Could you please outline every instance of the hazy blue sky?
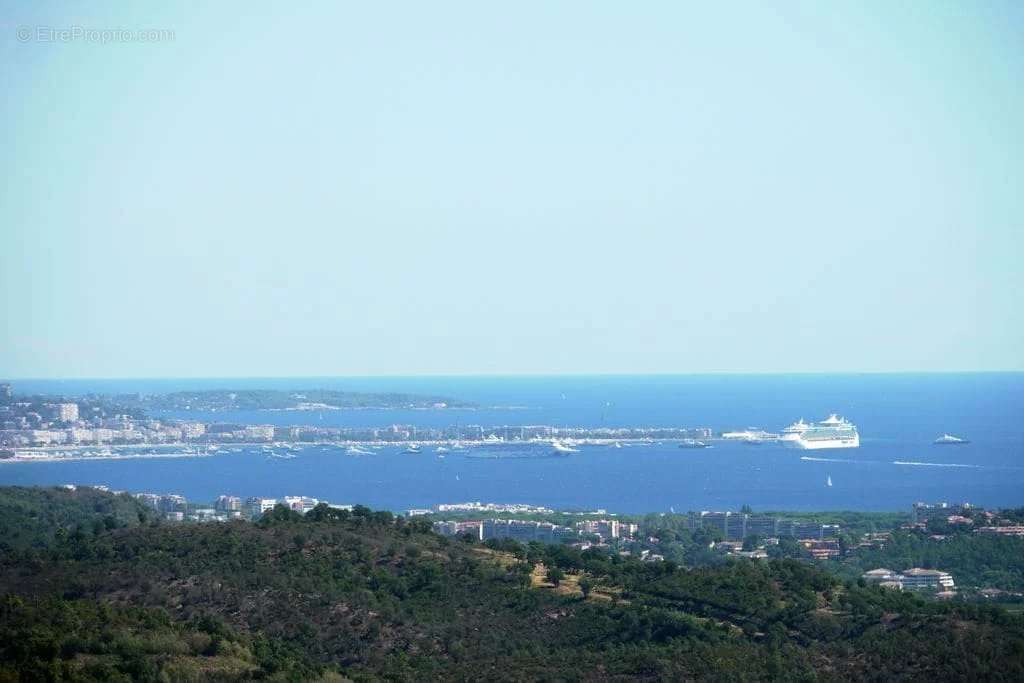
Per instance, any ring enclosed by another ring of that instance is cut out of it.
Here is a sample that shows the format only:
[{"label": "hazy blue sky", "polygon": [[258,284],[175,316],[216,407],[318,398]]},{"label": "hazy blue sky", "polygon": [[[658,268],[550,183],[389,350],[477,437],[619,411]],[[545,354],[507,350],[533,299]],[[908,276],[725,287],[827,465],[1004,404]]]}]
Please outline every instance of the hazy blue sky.
[{"label": "hazy blue sky", "polygon": [[[934,2],[728,3],[446,3],[194,3],[56,4],[3,2],[0,48],[0,303],[0,376],[182,376],[574,372],[838,371],[1024,369],[1024,3]],[[174,40],[147,42],[39,41],[37,27],[170,30]]]}]

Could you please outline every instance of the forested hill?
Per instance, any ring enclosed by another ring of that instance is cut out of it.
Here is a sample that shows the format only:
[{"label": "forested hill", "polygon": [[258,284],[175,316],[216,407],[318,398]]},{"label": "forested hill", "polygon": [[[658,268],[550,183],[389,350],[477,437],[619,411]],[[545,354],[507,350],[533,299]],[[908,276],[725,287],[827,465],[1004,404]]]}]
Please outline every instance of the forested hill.
[{"label": "forested hill", "polygon": [[[849,584],[797,561],[743,562],[693,571],[668,563],[643,563],[591,550],[450,541],[431,533],[427,524],[359,507],[351,513],[319,507],[304,518],[281,507],[259,523],[172,525],[137,519],[135,526],[92,524],[97,514],[83,508],[83,522],[70,533],[54,533],[33,544],[18,543],[0,557],[0,680],[380,680],[658,680],[662,679],[769,680],[1024,680],[1024,625],[1020,619],[995,608],[928,603],[909,595]],[[65,491],[0,489],[8,526],[51,519],[40,509],[73,493]]]},{"label": "forested hill", "polygon": [[101,531],[149,523],[156,519],[156,513],[130,496],[112,494],[88,487],[74,489],[54,488],[1,487],[0,492],[0,554],[16,549],[45,548],[51,546],[56,539],[74,535],[84,538],[86,534],[92,537]]}]

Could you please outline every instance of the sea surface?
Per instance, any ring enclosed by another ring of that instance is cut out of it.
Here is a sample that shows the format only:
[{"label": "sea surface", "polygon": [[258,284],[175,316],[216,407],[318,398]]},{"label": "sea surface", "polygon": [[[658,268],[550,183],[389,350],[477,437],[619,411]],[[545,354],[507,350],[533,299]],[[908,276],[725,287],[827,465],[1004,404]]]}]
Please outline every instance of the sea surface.
[{"label": "sea surface", "polygon": [[[667,426],[727,429],[755,427],[777,432],[798,418],[818,420],[835,411],[859,425],[861,448],[807,451],[719,442],[705,450],[682,450],[672,443],[626,447],[586,446],[570,457],[467,457],[485,452],[483,447],[438,457],[429,447],[420,455],[403,454],[395,446],[354,458],[335,448],[309,447],[282,459],[257,448],[202,457],[0,464],[0,485],[102,484],[134,492],[179,493],[195,501],[209,501],[221,494],[248,496],[310,495],[336,503],[359,503],[398,511],[462,501],[519,502],[564,509],[604,509],[624,513],[737,509],[746,503],[756,510],[906,510],[915,501],[965,501],[984,506],[1024,506],[1024,373],[974,374],[608,376],[428,378],[355,378],[14,381],[15,393],[146,393],[214,388],[345,389],[363,391],[401,391],[447,396],[477,403],[474,410],[265,411],[236,413],[166,413],[167,417],[281,425],[312,424],[325,426],[450,425]],[[546,455],[545,446],[490,448],[490,455]],[[934,446],[931,441],[946,432],[970,439],[964,446]]]}]

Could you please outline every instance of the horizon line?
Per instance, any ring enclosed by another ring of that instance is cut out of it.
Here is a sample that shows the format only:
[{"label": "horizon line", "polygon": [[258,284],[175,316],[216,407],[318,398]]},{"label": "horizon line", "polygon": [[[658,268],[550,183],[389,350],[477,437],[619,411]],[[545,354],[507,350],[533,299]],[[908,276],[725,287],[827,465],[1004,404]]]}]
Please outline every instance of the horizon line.
[{"label": "horizon line", "polygon": [[276,380],[331,379],[506,379],[529,378],[570,378],[605,377],[612,378],[645,377],[766,376],[836,376],[919,375],[973,375],[1024,374],[1024,369],[1003,369],[991,370],[958,369],[954,370],[850,370],[828,371],[743,371],[721,370],[686,372],[579,372],[557,373],[532,372],[518,373],[434,373],[392,374],[256,375],[166,375],[97,376],[1,377],[0,382],[7,383],[41,381],[51,382],[76,381],[129,381],[152,380],[162,381],[201,380]]}]

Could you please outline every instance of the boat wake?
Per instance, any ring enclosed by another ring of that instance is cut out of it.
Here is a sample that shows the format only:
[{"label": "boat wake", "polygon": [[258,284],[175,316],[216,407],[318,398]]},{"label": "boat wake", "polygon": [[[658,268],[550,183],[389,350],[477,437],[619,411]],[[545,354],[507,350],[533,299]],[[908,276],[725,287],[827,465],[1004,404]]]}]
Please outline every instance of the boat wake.
[{"label": "boat wake", "polygon": [[801,456],[800,460],[806,461],[821,462],[844,463],[854,463],[858,462],[857,460],[847,459],[840,459],[826,458],[807,456]]},{"label": "boat wake", "polygon": [[937,467],[960,468],[982,468],[982,466],[970,464],[946,463],[918,462],[916,461],[893,461],[893,464],[905,466],[924,466]]}]

